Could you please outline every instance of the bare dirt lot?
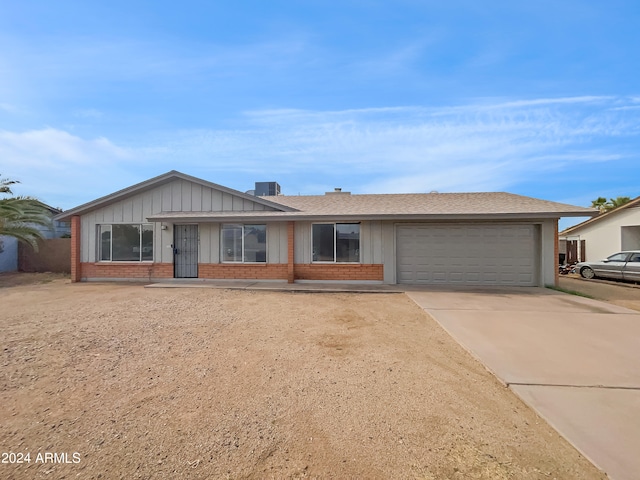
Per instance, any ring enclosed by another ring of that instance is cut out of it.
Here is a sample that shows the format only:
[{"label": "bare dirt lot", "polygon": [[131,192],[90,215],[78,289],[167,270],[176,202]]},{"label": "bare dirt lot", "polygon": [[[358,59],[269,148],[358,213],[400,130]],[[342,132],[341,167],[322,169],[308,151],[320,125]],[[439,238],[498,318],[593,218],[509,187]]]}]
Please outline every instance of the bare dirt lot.
[{"label": "bare dirt lot", "polygon": [[[57,279],[47,283],[0,288],[0,315],[2,360],[0,449],[4,452],[31,452],[31,463],[0,465],[0,478],[195,478],[269,478],[584,479],[606,478],[457,344],[437,324],[403,294],[315,294],[237,291],[210,289],[145,289],[140,285],[76,284]],[[36,462],[38,452],[68,453],[68,464]]]},{"label": "bare dirt lot", "polygon": [[572,275],[568,276],[561,276],[559,279],[559,286],[564,289],[582,293],[598,300],[602,300],[628,308],[640,311],[640,287],[634,284],[602,280],[589,280],[583,279],[578,275]]}]

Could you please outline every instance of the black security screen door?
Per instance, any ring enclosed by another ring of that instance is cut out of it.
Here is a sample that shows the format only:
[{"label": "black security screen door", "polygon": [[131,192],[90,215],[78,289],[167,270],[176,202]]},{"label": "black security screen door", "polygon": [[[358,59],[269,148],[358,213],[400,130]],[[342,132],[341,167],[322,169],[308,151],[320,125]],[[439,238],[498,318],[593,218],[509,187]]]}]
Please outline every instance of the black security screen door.
[{"label": "black security screen door", "polygon": [[174,278],[198,278],[198,225],[174,225]]}]

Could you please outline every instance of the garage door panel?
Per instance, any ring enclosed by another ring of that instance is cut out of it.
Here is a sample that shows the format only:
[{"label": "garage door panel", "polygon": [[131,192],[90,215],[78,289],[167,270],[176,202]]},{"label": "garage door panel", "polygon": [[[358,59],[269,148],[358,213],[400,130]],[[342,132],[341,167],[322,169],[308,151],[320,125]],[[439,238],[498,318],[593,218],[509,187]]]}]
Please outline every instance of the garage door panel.
[{"label": "garage door panel", "polygon": [[537,248],[534,225],[467,225],[461,226],[401,225],[396,229],[397,283],[435,284],[451,284],[536,285]]}]

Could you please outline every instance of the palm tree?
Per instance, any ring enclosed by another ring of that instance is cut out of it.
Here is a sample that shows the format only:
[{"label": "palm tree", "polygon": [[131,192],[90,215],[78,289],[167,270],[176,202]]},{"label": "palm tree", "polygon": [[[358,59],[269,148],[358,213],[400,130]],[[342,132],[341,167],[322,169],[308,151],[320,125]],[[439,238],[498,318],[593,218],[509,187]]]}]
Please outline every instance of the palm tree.
[{"label": "palm tree", "polygon": [[608,200],[604,197],[599,197],[595,200],[592,201],[591,207],[596,208],[602,213],[607,212],[614,209],[619,207],[631,201],[631,197],[620,196],[615,198],[611,198]]},{"label": "palm tree", "polygon": [[[40,226],[51,227],[51,213],[44,205],[36,199],[31,197],[11,197],[0,199],[0,236],[7,236],[16,238],[18,241],[29,244],[37,251],[38,247],[37,240],[44,238],[43,233],[36,227]],[[12,194],[10,186],[19,182],[8,179],[0,178],[0,193],[8,194]]]},{"label": "palm tree", "polygon": [[12,194],[12,192],[9,186],[20,182],[0,177],[0,193],[5,193]]},{"label": "palm tree", "polygon": [[606,198],[604,197],[598,197],[596,200],[592,201],[591,207],[593,208],[597,208],[600,212],[601,213],[605,212],[607,210],[608,202]]},{"label": "palm tree", "polygon": [[625,196],[621,196],[614,198],[610,198],[609,204],[611,205],[611,209],[616,208],[625,204],[632,200],[630,199],[632,198]]}]

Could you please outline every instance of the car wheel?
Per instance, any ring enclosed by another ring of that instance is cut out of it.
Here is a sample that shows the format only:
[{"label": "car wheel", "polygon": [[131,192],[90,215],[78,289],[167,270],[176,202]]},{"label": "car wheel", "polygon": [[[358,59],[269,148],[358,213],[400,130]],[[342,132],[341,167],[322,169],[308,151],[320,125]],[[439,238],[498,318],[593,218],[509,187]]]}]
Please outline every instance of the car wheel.
[{"label": "car wheel", "polygon": [[585,267],[580,270],[580,272],[581,276],[586,279],[591,279],[595,278],[595,274],[593,270],[589,267]]}]

